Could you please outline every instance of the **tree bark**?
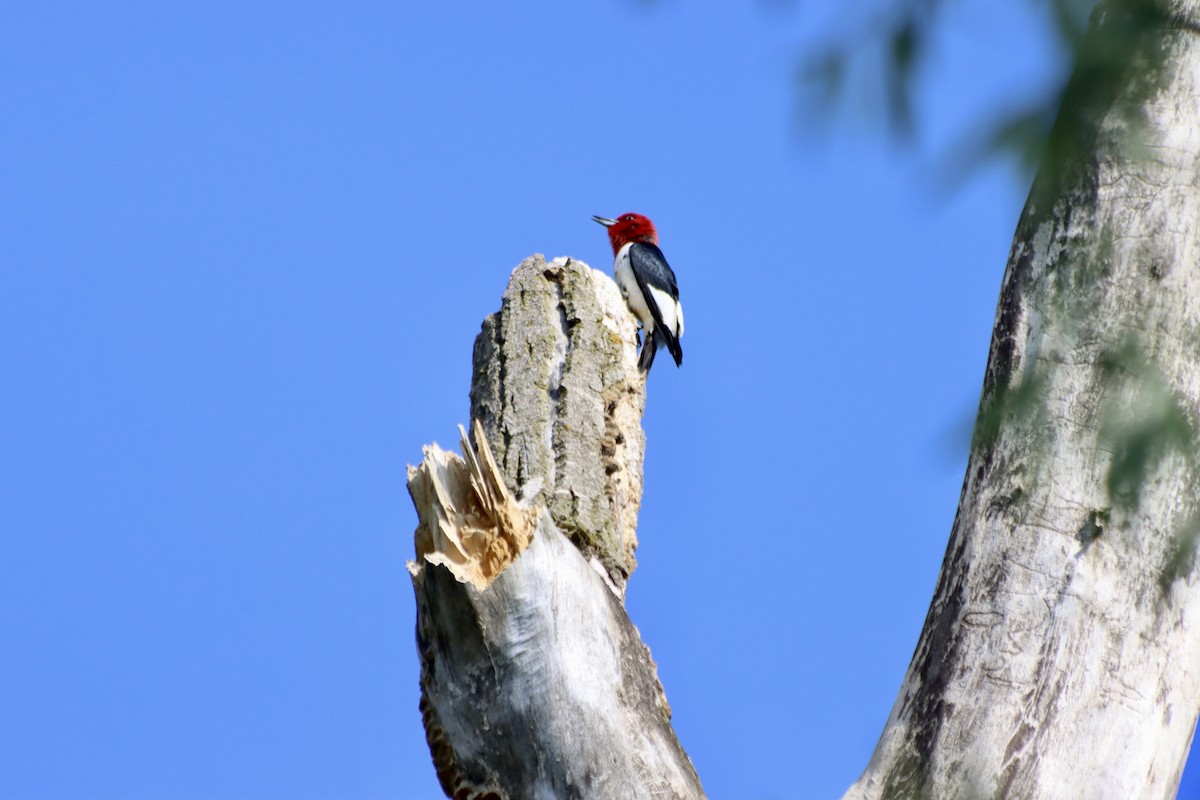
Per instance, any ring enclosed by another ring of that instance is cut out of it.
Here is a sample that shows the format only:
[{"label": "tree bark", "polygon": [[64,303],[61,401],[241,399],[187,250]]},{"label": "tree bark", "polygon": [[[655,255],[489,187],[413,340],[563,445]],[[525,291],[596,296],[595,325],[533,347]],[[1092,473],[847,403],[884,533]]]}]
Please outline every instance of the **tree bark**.
[{"label": "tree bark", "polygon": [[462,436],[462,458],[430,445],[420,466],[409,468],[409,488],[419,516],[415,561],[408,564],[416,595],[423,720],[441,785],[454,800],[601,798],[701,798],[704,791],[670,724],[670,712],[650,654],[624,611],[624,587],[635,566],[636,526],[642,488],[644,377],[637,370],[634,321],[610,278],[570,258],[549,263],[535,255],[514,270],[499,313],[487,317],[475,346],[471,401],[472,437]]},{"label": "tree bark", "polygon": [[[1019,223],[1002,287],[973,447],[942,570],[916,651],[873,758],[846,798],[1174,798],[1200,709],[1200,592],[1194,554],[1200,517],[1197,424],[1200,387],[1200,40],[1195,2],[1154,5],[1108,2],[1098,7],[1056,129],[1063,160],[1044,165]],[[1136,35],[1116,83],[1097,81],[1088,56],[1114,37]]]}]

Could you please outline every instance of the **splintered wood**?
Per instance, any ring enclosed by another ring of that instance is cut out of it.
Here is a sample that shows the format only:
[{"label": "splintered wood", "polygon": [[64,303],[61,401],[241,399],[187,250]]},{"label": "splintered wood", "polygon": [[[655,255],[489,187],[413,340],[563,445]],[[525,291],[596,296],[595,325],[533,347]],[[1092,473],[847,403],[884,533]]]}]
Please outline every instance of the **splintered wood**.
[{"label": "splintered wood", "polygon": [[424,562],[444,565],[459,582],[470,583],[478,590],[483,590],[529,545],[536,527],[537,512],[519,504],[506,488],[479,422],[475,421],[472,429],[474,445],[460,425],[462,457],[433,445],[424,447],[422,464],[408,467],[408,489],[419,514],[419,524],[415,534],[416,562],[410,562],[409,569],[415,574]]}]

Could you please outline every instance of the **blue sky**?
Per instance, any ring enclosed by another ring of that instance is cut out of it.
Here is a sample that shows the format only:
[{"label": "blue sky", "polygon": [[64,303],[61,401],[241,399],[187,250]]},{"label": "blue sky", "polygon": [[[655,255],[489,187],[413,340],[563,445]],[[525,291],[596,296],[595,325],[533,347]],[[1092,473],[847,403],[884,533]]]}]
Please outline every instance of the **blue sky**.
[{"label": "blue sky", "polygon": [[[920,83],[916,143],[899,148],[882,136],[865,88],[833,116],[797,107],[795,64],[816,43],[855,31],[863,7],[834,2],[451,2],[438,3],[12,3],[0,23],[0,357],[7,387],[0,395],[0,642],[0,798],[440,798],[420,727],[411,584],[405,571],[415,521],[403,478],[427,441],[451,445],[467,414],[472,340],[522,257],[568,255],[609,270],[612,256],[591,215],[641,211],[656,219],[688,313],[685,367],[660,359],[648,386],[646,492],[627,607],[658,662],[681,740],[713,798],[838,797],[867,763],[917,639],[953,517],[1004,261],[1029,180],[1004,163],[983,165],[947,192],[940,156],[1005,106],[1044,89],[1063,67],[1032,15],[1017,4],[969,2],[951,10]],[[1180,797],[1200,797],[1200,778],[1189,775]]]}]

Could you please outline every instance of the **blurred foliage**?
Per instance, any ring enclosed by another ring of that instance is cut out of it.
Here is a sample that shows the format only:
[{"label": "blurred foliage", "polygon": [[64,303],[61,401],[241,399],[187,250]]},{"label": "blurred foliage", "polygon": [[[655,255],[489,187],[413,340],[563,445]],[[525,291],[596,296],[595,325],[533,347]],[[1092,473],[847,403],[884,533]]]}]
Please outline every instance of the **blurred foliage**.
[{"label": "blurred foliage", "polygon": [[[1196,412],[1186,398],[1174,389],[1148,354],[1148,346],[1131,333],[1122,343],[1106,352],[1101,362],[1105,385],[1110,387],[1110,396],[1103,409],[1100,430],[1100,447],[1109,453],[1106,487],[1113,508],[1130,517],[1137,511],[1146,488],[1153,483],[1167,459],[1179,459],[1178,468],[1168,473],[1177,481],[1182,475],[1185,508],[1200,495],[1200,432],[1197,428]],[[1176,531],[1159,576],[1160,586],[1165,594],[1173,582],[1191,572],[1195,565],[1197,541],[1200,537],[1200,510],[1194,508]]]},{"label": "blurred foliage", "polygon": [[1133,388],[1128,399],[1111,398],[1105,409],[1100,428],[1101,446],[1111,454],[1106,485],[1113,507],[1129,513],[1137,510],[1144,489],[1164,460],[1172,453],[1179,455],[1191,472],[1195,472],[1198,436],[1185,402],[1167,382],[1153,361],[1145,357],[1146,347],[1132,335],[1118,346],[1106,352],[1101,364],[1107,386],[1127,385]]},{"label": "blurred foliage", "polygon": [[[1054,42],[1074,68],[1048,91],[1032,93],[1026,103],[979,122],[968,142],[949,158],[955,183],[989,159],[1010,157],[1028,174],[1037,170],[1026,211],[1033,219],[1054,217],[1051,209],[1056,202],[1083,203],[1096,191],[1096,161],[1100,148],[1121,147],[1120,157],[1132,163],[1144,156],[1144,111],[1164,76],[1169,38],[1163,30],[1187,25],[1173,17],[1166,0],[1024,0],[1043,13]],[[1153,345],[1131,330],[1102,351],[1100,361],[1099,449],[1109,507],[1094,510],[1079,532],[1085,547],[1104,533],[1112,518],[1133,519],[1147,490],[1170,459],[1179,459],[1166,474],[1200,489],[1200,441],[1195,411],[1154,362]],[[951,3],[946,0],[893,0],[844,40],[806,57],[800,71],[801,86],[827,110],[839,99],[864,89],[850,77],[861,78],[864,63],[879,69],[875,95],[882,99],[888,133],[903,143],[915,136],[914,100],[921,86],[922,73]],[[1031,446],[1023,470],[1036,475],[1047,465],[1057,435],[1046,395],[1056,358],[1033,358],[1020,375],[1004,375],[984,397],[972,434],[973,452],[989,452],[1000,435],[1025,437]],[[1044,324],[1055,327],[1061,345],[1074,351],[1089,335],[1097,288],[1110,279],[1117,256],[1110,242],[1085,242],[1086,259],[1070,256],[1049,267],[1052,290],[1043,309]],[[1164,589],[1193,568],[1200,535],[1200,508],[1188,502],[1181,512],[1188,516],[1175,535],[1161,578]]]},{"label": "blurred foliage", "polygon": [[1200,512],[1190,518],[1176,534],[1159,578],[1160,587],[1164,594],[1168,593],[1172,584],[1177,579],[1192,572],[1195,567],[1197,545],[1200,538]]},{"label": "blurred foliage", "polygon": [[[1003,426],[1019,420],[1036,431],[1047,416],[1044,402],[1046,375],[1044,370],[1035,369],[1029,371],[1020,382],[1007,382],[997,387],[984,401],[976,418],[971,447],[974,452],[988,452],[996,441]],[[1040,445],[1034,455],[1039,457],[1044,454],[1045,437],[1039,436],[1036,441]]]},{"label": "blurred foliage", "polygon": [[[1103,351],[1099,359],[1101,396],[1098,409],[1098,455],[1104,466],[1102,475],[1107,504],[1091,511],[1076,536],[1085,547],[1105,533],[1114,517],[1128,523],[1136,518],[1146,489],[1162,478],[1182,483],[1178,489],[1186,517],[1178,527],[1160,575],[1163,591],[1194,568],[1200,535],[1200,510],[1194,501],[1200,497],[1200,424],[1187,399],[1172,386],[1152,357],[1147,344],[1131,332],[1120,343]],[[1034,481],[1047,477],[1045,470],[1053,468],[1056,436],[1048,397],[1049,373],[1060,365],[1053,360],[1033,360],[1019,380],[999,385],[985,397],[974,427],[972,451],[986,459],[1003,430],[1007,437],[1023,437],[1029,446],[1022,463],[1013,467]]]},{"label": "blurred foliage", "polygon": [[[1025,104],[978,123],[958,152],[949,154],[954,173],[959,177],[989,158],[1009,156],[1028,173],[1040,167],[1041,189],[1052,193],[1059,182],[1054,174],[1057,166],[1069,164],[1071,155],[1092,129],[1090,113],[1101,105],[1110,105],[1118,87],[1133,133],[1146,92],[1151,91],[1162,52],[1149,45],[1162,39],[1145,34],[1173,21],[1160,0],[1105,0],[1094,12],[1095,0],[1023,0],[1042,12],[1054,42],[1074,64],[1073,72],[1047,91],[1039,91]],[[835,101],[851,91],[849,76],[861,74],[864,62],[876,70],[889,133],[899,140],[910,140],[915,132],[914,98],[919,87],[922,66],[929,58],[938,28],[952,4],[947,0],[895,0],[879,7],[874,16],[852,29],[845,38],[805,56],[798,71],[801,96],[828,111]],[[1106,19],[1105,25],[1088,24],[1101,10]]]}]

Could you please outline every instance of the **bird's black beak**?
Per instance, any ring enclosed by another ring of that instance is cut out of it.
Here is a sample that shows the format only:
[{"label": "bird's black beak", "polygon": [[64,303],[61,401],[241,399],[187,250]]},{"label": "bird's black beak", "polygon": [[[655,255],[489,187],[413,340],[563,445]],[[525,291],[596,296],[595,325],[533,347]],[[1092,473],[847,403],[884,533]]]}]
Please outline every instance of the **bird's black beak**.
[{"label": "bird's black beak", "polygon": [[594,221],[606,227],[610,227],[617,223],[615,220],[610,219],[594,215],[592,218]]}]

